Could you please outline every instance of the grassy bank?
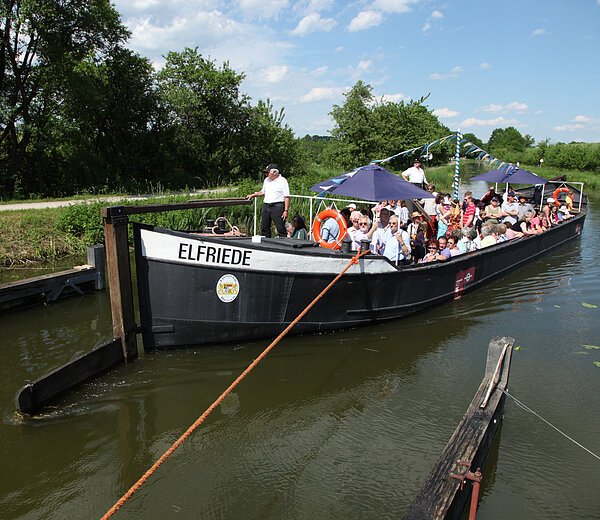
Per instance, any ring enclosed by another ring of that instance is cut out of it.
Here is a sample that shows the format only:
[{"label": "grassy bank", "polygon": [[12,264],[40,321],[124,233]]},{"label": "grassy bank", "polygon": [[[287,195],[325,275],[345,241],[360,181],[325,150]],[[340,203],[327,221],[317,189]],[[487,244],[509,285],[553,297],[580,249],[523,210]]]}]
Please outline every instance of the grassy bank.
[{"label": "grassy bank", "polygon": [[[215,198],[215,195],[200,195],[191,197],[186,195],[176,195],[139,201],[106,202],[100,201],[61,208],[14,211],[0,211],[0,266],[7,267],[77,255],[84,255],[87,246],[102,242],[103,234],[100,208],[109,205],[126,205],[181,202],[192,199]],[[232,223],[247,231],[251,231],[253,215],[253,206],[204,209],[134,216],[131,220],[179,230],[197,230],[203,227],[207,219],[223,215]],[[550,178],[565,174],[570,181],[584,182],[587,189],[600,189],[600,174],[594,172],[566,171],[546,167],[540,168],[525,165],[524,167],[546,178]],[[291,191],[298,194],[307,194],[310,186],[321,180],[339,175],[340,171],[316,166],[310,174],[289,179]],[[453,164],[427,170],[428,180],[436,184],[438,191],[451,192],[454,170]],[[236,187],[219,194],[218,197],[242,197],[260,188],[260,180],[245,180]],[[307,217],[309,213],[309,203],[303,200],[293,199],[290,214],[298,213]]]},{"label": "grassy bank", "polygon": [[81,248],[78,239],[65,232],[60,231],[55,227],[63,208],[47,209],[0,212],[0,265],[5,266],[24,264],[74,255],[85,251],[85,247]]}]

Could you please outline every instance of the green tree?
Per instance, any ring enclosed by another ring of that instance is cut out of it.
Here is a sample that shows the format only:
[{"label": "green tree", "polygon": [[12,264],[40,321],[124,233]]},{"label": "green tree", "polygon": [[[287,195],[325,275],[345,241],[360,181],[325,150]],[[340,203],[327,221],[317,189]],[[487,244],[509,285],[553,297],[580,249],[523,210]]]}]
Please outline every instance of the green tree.
[{"label": "green tree", "polygon": [[373,117],[372,104],[374,100],[371,86],[359,80],[354,87],[345,95],[345,101],[342,106],[334,105],[330,114],[336,122],[335,126],[331,133],[334,143],[329,151],[332,162],[345,169],[349,169],[367,164],[374,158],[375,146],[375,122]]},{"label": "green tree", "polygon": [[161,107],[160,129],[165,158],[172,170],[169,181],[178,185],[209,185],[217,172],[222,174],[231,170],[235,146],[247,121],[248,97],[240,93],[239,86],[245,75],[236,73],[226,62],[220,69],[211,61],[201,56],[197,49],[186,48],[183,52],[168,52],[165,66],[158,74],[158,89]]},{"label": "green tree", "polygon": [[513,127],[508,127],[505,129],[498,128],[493,131],[488,142],[488,151],[494,155],[501,156],[502,152],[523,152],[527,146],[527,142],[520,132]]},{"label": "green tree", "polygon": [[7,193],[41,191],[54,180],[43,178],[44,173],[39,167],[47,164],[47,160],[39,154],[45,150],[44,142],[57,118],[56,109],[61,105],[65,82],[76,65],[87,56],[101,61],[127,38],[128,33],[119,18],[119,14],[109,0],[65,0],[58,2],[43,0],[4,0],[0,5],[0,120],[1,124],[0,141],[0,182]]},{"label": "green tree", "polygon": [[239,179],[253,172],[260,172],[268,162],[277,162],[284,171],[296,163],[296,146],[291,129],[284,124],[284,110],[275,111],[271,103],[261,101],[255,106],[250,105],[250,97],[240,92],[240,85],[245,76],[236,72],[225,63],[219,68],[210,60],[204,58],[196,49],[187,48],[182,52],[172,52],[167,55],[166,65],[158,75],[158,91],[160,99],[160,114],[159,122],[161,144],[170,173],[165,179],[171,186],[194,185],[208,186]]},{"label": "green tree", "polygon": [[[335,126],[331,133],[333,139],[329,149],[331,159],[345,170],[366,164],[375,159],[381,159],[421,144],[425,144],[445,135],[450,132],[424,104],[426,98],[408,102],[379,102],[374,99],[371,86],[360,81],[345,95],[346,99],[342,106],[334,105],[331,114],[335,121]],[[448,152],[444,147],[436,156],[444,158]]]},{"label": "green tree", "polygon": [[480,148],[484,149],[485,147],[484,142],[473,134],[474,133],[465,133],[467,134],[463,134],[463,138],[472,143]]}]

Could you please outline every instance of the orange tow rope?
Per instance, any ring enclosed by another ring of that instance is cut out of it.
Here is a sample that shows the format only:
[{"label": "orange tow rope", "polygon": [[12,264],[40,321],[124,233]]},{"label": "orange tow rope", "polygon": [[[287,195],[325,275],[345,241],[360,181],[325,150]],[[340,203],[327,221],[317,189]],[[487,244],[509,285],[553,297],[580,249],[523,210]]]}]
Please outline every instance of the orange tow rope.
[{"label": "orange tow rope", "polygon": [[348,264],[321,292],[279,335],[230,385],[182,435],[144,474],[100,519],[105,520],[113,516],[125,503],[148,479],[158,468],[204,421],[208,416],[225,398],[258,364],[279,342],[307,313],[330,289],[353,265],[358,263],[358,259],[369,252],[369,250],[357,253]]}]

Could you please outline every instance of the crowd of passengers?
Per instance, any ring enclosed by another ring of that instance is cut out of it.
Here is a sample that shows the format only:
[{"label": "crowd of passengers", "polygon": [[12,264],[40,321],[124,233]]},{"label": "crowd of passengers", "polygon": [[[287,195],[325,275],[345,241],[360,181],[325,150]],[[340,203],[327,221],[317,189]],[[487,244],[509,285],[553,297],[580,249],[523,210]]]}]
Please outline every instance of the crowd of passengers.
[{"label": "crowd of passengers", "polygon": [[[492,186],[480,200],[476,200],[470,191],[465,192],[462,203],[448,194],[436,193],[434,185],[429,184],[427,189],[435,198],[420,200],[424,213],[414,211],[410,214],[403,200],[382,201],[377,205],[369,209],[358,210],[354,203],[340,211],[347,222],[352,251],[360,250],[362,240],[369,240],[372,252],[385,256],[397,264],[410,264],[446,261],[454,256],[477,250],[512,239],[541,233],[573,216],[573,193],[569,190],[564,201],[560,202],[551,197],[537,211],[525,195],[510,190],[502,194],[497,194]],[[288,226],[288,237],[307,239],[308,234],[304,220],[297,214]],[[339,226],[334,219],[327,219],[321,229],[321,238],[325,241],[336,241],[339,233]]]}]

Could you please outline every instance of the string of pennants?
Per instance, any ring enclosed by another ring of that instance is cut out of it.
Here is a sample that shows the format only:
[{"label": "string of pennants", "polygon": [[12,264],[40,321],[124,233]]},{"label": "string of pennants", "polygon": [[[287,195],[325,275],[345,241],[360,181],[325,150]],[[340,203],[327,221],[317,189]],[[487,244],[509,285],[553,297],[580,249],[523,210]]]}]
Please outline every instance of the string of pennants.
[{"label": "string of pennants", "polygon": [[[514,164],[503,161],[471,142],[465,139],[461,139],[460,144],[461,149],[468,148],[463,153],[466,155],[476,155],[475,159],[482,161],[487,161],[491,167],[495,167],[500,170],[511,168]],[[457,140],[457,134],[452,134],[438,139],[430,143],[400,152],[384,159],[377,160],[373,160],[372,163],[383,164],[397,158],[410,156],[418,152],[420,157],[428,157],[430,148],[443,144],[445,142],[452,142]]]}]

